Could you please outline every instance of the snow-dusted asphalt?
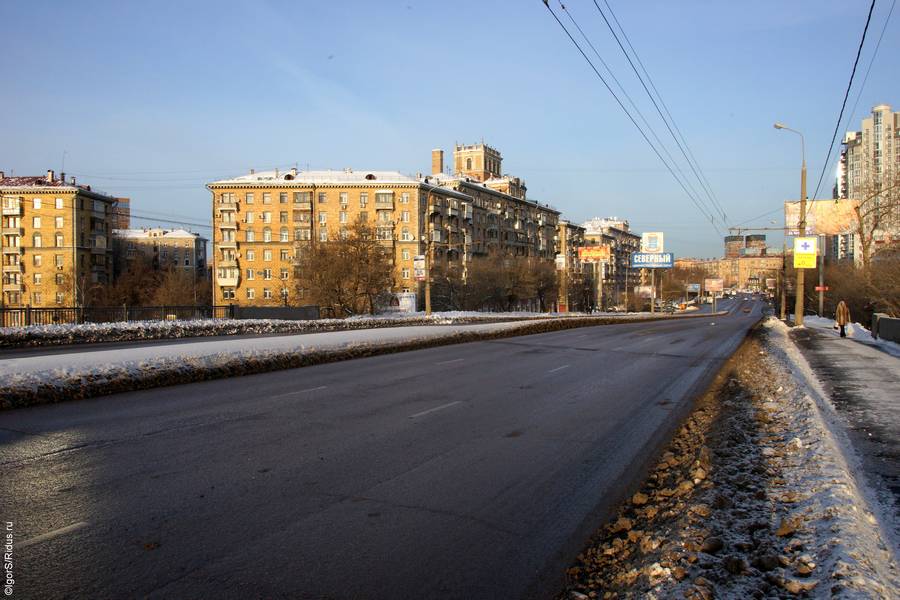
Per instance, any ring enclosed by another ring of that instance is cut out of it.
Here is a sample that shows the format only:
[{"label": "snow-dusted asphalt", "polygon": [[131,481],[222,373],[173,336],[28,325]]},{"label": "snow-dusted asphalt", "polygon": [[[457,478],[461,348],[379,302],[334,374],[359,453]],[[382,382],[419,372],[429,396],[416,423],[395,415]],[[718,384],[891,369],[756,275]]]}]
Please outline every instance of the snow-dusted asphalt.
[{"label": "snow-dusted asphalt", "polygon": [[[632,488],[690,404],[760,315],[761,303],[727,301],[736,311],[728,316],[586,328],[436,348],[0,413],[0,454],[5,490],[0,520],[14,522],[18,543],[16,591],[21,597],[160,598],[544,598],[558,589],[563,571],[616,502]],[[260,338],[269,348],[278,338]],[[319,344],[306,334],[303,344]],[[370,334],[384,340],[384,329]]]}]

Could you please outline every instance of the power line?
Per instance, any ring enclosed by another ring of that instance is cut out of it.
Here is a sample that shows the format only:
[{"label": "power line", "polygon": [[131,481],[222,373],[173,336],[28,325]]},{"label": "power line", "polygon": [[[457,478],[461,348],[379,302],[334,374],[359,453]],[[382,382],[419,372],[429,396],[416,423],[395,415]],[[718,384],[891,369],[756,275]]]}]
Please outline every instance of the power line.
[{"label": "power line", "polygon": [[666,146],[659,137],[630,96],[603,58],[564,4],[560,1],[560,5],[562,9],[590,47],[619,89],[661,148],[668,158],[677,169],[679,174],[690,189],[692,194],[696,197],[700,196],[691,183],[688,177],[686,177],[675,159],[671,154]]},{"label": "power line", "polygon": [[[659,151],[653,144],[640,126],[636,121],[584,51],[550,6],[548,0],[543,0],[543,3],[554,19],[563,30],[572,43],[583,57],[600,80],[632,123],[638,130],[645,141],[651,148],[673,177],[679,184],[686,194],[705,217],[710,217],[705,210],[694,198],[672,169]],[[709,221],[720,237],[722,234],[715,222],[711,217]]]},{"label": "power line", "polygon": [[877,42],[872,56],[870,60],[861,84],[853,107],[849,114],[849,118],[851,119],[855,116],[857,107],[866,84],[871,69],[879,50],[881,42],[889,23],[896,4],[896,0],[893,0],[880,35]]},{"label": "power line", "polygon": [[844,112],[858,64],[875,4],[875,0],[872,0],[868,13],[865,25],[856,55],[848,84],[843,100],[838,119],[833,134],[832,138],[815,191],[812,197],[814,200],[817,196],[821,183],[828,168],[828,164],[843,117]]},{"label": "power line", "polygon": [[[619,37],[603,10],[597,2],[597,0],[593,0],[594,5],[600,13],[609,30],[612,34],[644,90],[650,99],[660,117],[685,159],[693,173],[703,189],[703,182],[698,172],[682,144],[679,140],[655,99],[648,88],[644,80],[621,41]],[[722,215],[723,219],[723,223],[727,223],[727,217],[721,207],[717,205],[710,194],[710,203],[714,210],[718,210]]]}]

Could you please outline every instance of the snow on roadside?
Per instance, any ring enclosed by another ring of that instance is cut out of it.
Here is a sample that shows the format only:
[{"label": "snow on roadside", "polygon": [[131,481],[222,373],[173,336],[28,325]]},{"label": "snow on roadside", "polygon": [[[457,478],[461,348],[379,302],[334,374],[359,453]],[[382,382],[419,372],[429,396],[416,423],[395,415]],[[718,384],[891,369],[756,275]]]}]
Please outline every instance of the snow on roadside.
[{"label": "snow on roadside", "polygon": [[712,389],[701,399],[637,494],[623,504],[568,571],[568,586],[559,599],[642,597],[653,598],[683,597],[692,599],[794,597],[895,598],[900,587],[896,548],[869,491],[853,476],[855,463],[832,411],[810,369],[780,322],[770,318],[761,330],[734,355]]},{"label": "snow on roadside", "polygon": [[[859,323],[850,323],[845,329],[848,337],[858,342],[871,346],[876,347],[896,357],[900,357],[900,344],[889,340],[879,339],[873,338],[870,330]],[[825,332],[835,337],[839,337],[839,330],[834,328],[835,323],[833,319],[816,316],[804,316],[804,326]]]}]

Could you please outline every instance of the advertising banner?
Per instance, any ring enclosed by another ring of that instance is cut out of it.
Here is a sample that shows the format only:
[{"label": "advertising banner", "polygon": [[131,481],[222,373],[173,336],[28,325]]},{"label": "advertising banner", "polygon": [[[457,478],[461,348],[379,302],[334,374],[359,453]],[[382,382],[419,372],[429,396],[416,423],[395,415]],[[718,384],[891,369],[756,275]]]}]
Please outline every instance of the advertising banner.
[{"label": "advertising banner", "polygon": [[700,283],[688,283],[686,286],[686,291],[692,293],[699,293],[701,289],[701,287]]},{"label": "advertising banner", "polygon": [[653,294],[653,290],[652,286],[634,286],[634,292],[635,296],[643,298],[650,298]]},{"label": "advertising banner", "polygon": [[610,254],[610,248],[607,246],[584,246],[582,247],[578,247],[578,256],[580,261],[587,262],[592,262],[605,261],[609,260]]},{"label": "advertising banner", "polygon": [[766,288],[769,289],[775,289],[776,287],[776,278],[767,278],[765,284],[766,282]]},{"label": "advertising banner", "polygon": [[673,253],[653,253],[640,252],[631,254],[631,268],[672,268],[674,264],[674,257]]},{"label": "advertising banner", "polygon": [[[858,204],[856,200],[843,199],[839,200],[812,200],[807,202],[805,234],[816,235],[834,235],[848,233],[854,229],[856,222],[855,208]],[[784,203],[785,221],[789,236],[797,236],[799,232],[798,227],[799,221],[800,201],[788,201]]]},{"label": "advertising banner", "polygon": [[424,255],[415,255],[413,263],[415,280],[420,281],[424,281],[426,277],[425,268],[426,270],[426,261]]},{"label": "advertising banner", "polygon": [[717,278],[711,279],[709,278],[704,280],[704,288],[706,292],[722,292],[724,289],[724,282],[722,278]]}]

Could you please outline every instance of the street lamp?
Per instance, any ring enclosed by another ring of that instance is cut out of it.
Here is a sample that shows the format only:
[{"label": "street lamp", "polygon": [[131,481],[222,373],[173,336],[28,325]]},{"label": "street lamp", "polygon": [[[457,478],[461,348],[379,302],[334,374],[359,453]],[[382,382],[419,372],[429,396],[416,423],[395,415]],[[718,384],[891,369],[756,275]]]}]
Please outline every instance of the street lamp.
[{"label": "street lamp", "polygon": [[[789,131],[798,134],[801,139],[802,165],[801,170],[801,185],[800,208],[798,227],[798,237],[802,237],[805,235],[806,215],[806,172],[805,149],[805,141],[802,133],[780,123],[774,123],[776,129]],[[801,268],[797,268],[796,300],[795,305],[795,325],[802,326],[803,322],[804,298],[804,287],[805,271]]]}]

